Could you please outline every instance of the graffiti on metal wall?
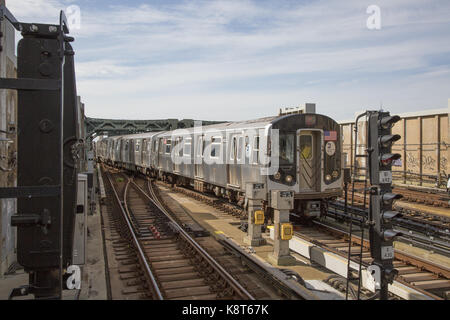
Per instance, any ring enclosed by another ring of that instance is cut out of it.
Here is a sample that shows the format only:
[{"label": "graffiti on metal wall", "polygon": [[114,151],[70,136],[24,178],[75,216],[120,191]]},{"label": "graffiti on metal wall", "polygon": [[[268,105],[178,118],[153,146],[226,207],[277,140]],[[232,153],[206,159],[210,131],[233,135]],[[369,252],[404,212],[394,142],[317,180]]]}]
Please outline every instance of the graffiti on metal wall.
[{"label": "graffiti on metal wall", "polygon": [[[419,170],[420,168],[419,156],[411,152],[407,152],[407,161],[408,171],[415,171],[415,169]],[[435,171],[437,162],[435,158],[436,157],[431,156],[427,155],[429,156],[424,156],[422,157],[423,169],[433,171]],[[441,171],[446,171],[447,169],[448,164],[448,160],[445,156],[441,156],[440,163],[440,167]]]},{"label": "graffiti on metal wall", "polygon": [[406,161],[408,168],[408,169],[412,169],[419,168],[419,163],[418,159],[413,153],[409,152],[405,155],[407,156],[407,161]]},{"label": "graffiti on metal wall", "polygon": [[423,168],[427,170],[433,171],[436,170],[436,159],[430,156],[423,156],[422,158]]},{"label": "graffiti on metal wall", "polygon": [[440,165],[441,171],[447,171],[448,160],[447,159],[445,156],[441,156]]}]

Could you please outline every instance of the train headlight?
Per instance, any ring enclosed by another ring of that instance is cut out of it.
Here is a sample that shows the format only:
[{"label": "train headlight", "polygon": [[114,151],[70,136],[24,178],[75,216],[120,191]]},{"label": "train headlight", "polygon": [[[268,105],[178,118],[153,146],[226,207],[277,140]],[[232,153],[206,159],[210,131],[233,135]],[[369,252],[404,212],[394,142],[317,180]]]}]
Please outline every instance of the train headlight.
[{"label": "train headlight", "polygon": [[274,176],[275,179],[278,180],[281,178],[281,173],[279,172],[277,172]]},{"label": "train headlight", "polygon": [[336,170],[335,169],[332,173],[332,177],[335,178],[337,178],[339,176],[339,172]]},{"label": "train headlight", "polygon": [[287,175],[285,179],[287,183],[291,183],[293,179],[294,178],[290,175]]},{"label": "train headlight", "polygon": [[332,179],[331,175],[327,174],[329,175],[326,175],[325,179],[327,180],[325,181],[330,181]]}]

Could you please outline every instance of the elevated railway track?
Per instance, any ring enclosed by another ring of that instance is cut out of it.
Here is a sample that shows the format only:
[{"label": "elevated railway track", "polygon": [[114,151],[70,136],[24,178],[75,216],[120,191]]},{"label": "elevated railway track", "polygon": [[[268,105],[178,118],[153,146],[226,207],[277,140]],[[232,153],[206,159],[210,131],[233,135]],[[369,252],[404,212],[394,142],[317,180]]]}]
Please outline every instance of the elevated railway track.
[{"label": "elevated railway track", "polygon": [[[406,253],[400,252],[396,250],[393,264],[398,271],[398,275],[395,279],[394,283],[391,287],[392,294],[400,295],[400,297],[407,298],[409,294],[412,299],[422,299],[441,300],[450,298],[450,270],[448,266],[440,265]],[[300,228],[296,233],[297,237],[306,241],[327,251],[335,254],[347,260],[349,251],[356,253],[361,251],[361,238],[352,234],[351,245],[349,246],[350,239],[347,231],[342,228],[337,227],[325,222],[314,222],[313,226]],[[368,239],[363,239],[362,260],[361,262],[358,257],[352,257],[351,261],[354,265],[354,273],[356,273],[359,264],[361,263],[364,269],[368,267],[372,261],[370,253],[370,245]],[[404,286],[411,288],[411,293],[401,288]]]},{"label": "elevated railway track", "polygon": [[[117,170],[103,170],[103,176],[106,181],[106,194],[114,204],[110,210],[117,236],[112,244],[114,253],[113,257],[120,266],[119,270],[113,270],[110,279],[120,278],[122,287],[118,298],[165,300],[166,299],[239,300],[272,299],[318,299],[313,294],[287,276],[258,263],[253,263],[251,269],[240,261],[251,261],[250,257],[244,257],[245,253],[230,255],[229,251],[233,250],[227,239],[218,242],[193,221],[188,215],[170,212],[168,206],[162,202],[150,180],[130,177]],[[266,279],[260,279],[263,273]]]},{"label": "elevated railway track", "polygon": [[[391,289],[391,298],[416,299],[423,299],[440,300],[449,298],[450,290],[449,270],[447,266],[436,263],[405,253],[396,251],[394,265],[399,272]],[[349,247],[349,238],[344,225],[337,226],[333,223],[329,223],[330,219],[336,222],[337,212],[341,212],[340,219],[344,221],[342,202],[337,201],[334,206],[329,209],[329,217],[322,221],[315,221],[310,227],[298,226],[295,236],[344,259],[348,256],[348,251],[355,252],[361,250],[359,237],[353,235]],[[413,230],[418,233],[426,234],[430,231],[434,232],[433,242],[428,238],[423,241],[418,237],[413,237],[416,242],[429,245],[428,249],[439,252],[445,256],[448,252],[448,232],[445,225],[421,224],[414,220],[407,217],[403,220],[403,228]],[[170,191],[179,192],[210,206],[215,210],[225,212],[239,219],[244,217],[244,210],[238,207],[224,203],[213,195],[202,193],[178,186],[172,186]],[[146,178],[135,178],[130,183],[146,194],[149,198],[160,199],[157,185]],[[361,263],[364,270],[372,260],[370,253],[370,248],[368,240],[363,240],[362,260],[353,257],[351,263],[356,266]],[[176,218],[178,223],[183,226],[192,233],[197,232],[202,233],[201,227],[185,212],[183,217]],[[157,200],[158,207],[165,207],[167,212],[167,205],[161,200]],[[358,212],[360,216],[364,215],[363,210],[354,207],[350,209]],[[353,288],[357,287],[357,283],[353,282]],[[233,246],[228,245],[230,251]],[[366,296],[370,293],[366,290]],[[169,184],[164,184],[169,187]]]}]

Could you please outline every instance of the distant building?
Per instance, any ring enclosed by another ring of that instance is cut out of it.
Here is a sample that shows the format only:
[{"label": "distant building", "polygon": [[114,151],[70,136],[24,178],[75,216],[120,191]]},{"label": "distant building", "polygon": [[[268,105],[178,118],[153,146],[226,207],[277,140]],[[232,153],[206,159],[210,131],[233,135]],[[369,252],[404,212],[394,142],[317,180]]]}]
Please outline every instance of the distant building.
[{"label": "distant building", "polygon": [[279,116],[293,114],[312,113],[316,113],[316,104],[314,103],[306,103],[305,106],[291,107],[284,107],[279,109]]}]

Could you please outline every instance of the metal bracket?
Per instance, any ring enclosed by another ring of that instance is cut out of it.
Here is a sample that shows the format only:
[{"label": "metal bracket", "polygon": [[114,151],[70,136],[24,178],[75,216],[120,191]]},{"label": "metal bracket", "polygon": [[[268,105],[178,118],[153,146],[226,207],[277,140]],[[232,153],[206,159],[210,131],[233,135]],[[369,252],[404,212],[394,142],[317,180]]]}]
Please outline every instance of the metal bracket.
[{"label": "metal bracket", "polygon": [[14,297],[26,296],[26,295],[30,294],[30,289],[29,285],[24,285],[17,288],[12,289],[12,290],[8,298],[8,300],[13,300]]},{"label": "metal bracket", "polygon": [[47,234],[47,228],[51,223],[51,215],[49,209],[44,209],[41,214],[19,214],[11,216],[11,226],[16,227],[22,227],[40,225],[44,234]]},{"label": "metal bracket", "polygon": [[45,197],[55,197],[60,195],[61,187],[58,185],[51,186],[28,186],[4,188],[0,188],[0,199],[7,198],[22,198]]},{"label": "metal bracket", "polygon": [[[36,287],[28,285],[24,285],[17,288],[14,288],[11,292],[8,298],[8,300],[13,300],[14,297],[19,297],[37,293],[39,290],[43,290],[50,289],[52,288],[44,287]],[[40,298],[35,298],[35,300],[51,300],[58,299],[61,297],[57,296],[46,296],[48,297]]]},{"label": "metal bracket", "polygon": [[57,90],[61,89],[61,80],[45,79],[39,79],[21,78],[15,79],[17,78],[0,78],[0,88],[6,89],[25,90]]}]

